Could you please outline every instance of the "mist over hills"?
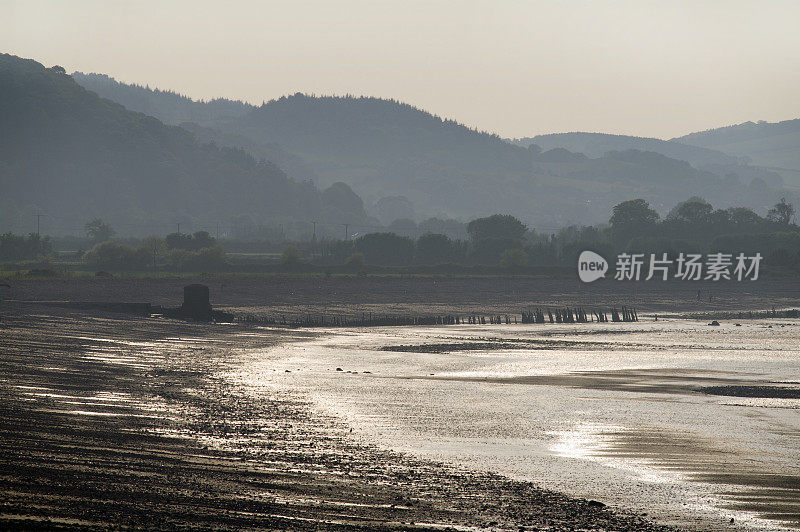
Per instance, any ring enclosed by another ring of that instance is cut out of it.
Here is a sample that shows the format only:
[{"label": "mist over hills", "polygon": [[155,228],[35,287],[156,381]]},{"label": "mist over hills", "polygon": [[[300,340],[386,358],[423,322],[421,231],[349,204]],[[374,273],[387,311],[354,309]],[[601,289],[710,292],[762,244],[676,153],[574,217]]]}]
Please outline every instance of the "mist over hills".
[{"label": "mist over hills", "polygon": [[59,67],[47,68],[35,61],[0,54],[0,221],[5,231],[30,226],[33,214],[44,213],[53,233],[82,229],[83,223],[97,216],[106,219],[123,234],[166,233],[182,222],[184,230],[214,227],[216,223],[251,225],[305,223],[312,219],[363,223],[367,218],[359,201],[350,201],[347,185],[338,185],[332,193],[324,194],[313,183],[294,181],[272,162],[259,161],[241,149],[222,148],[198,142],[188,130],[164,124],[156,118],[130,110],[81,87]]},{"label": "mist over hills", "polygon": [[74,72],[71,77],[79,84],[103,97],[116,102],[131,110],[140,112],[157,118],[166,124],[177,125],[193,133],[200,143],[213,143],[219,146],[242,148],[258,160],[264,159],[273,163],[279,167],[291,178],[300,181],[316,178],[315,171],[298,156],[284,150],[276,143],[261,143],[242,135],[226,133],[200,124],[213,124],[219,121],[241,117],[257,108],[244,102],[220,98],[206,102],[193,100],[174,91],[153,89],[147,86],[121,83],[104,74]]},{"label": "mist over hills", "polygon": [[800,188],[800,118],[773,123],[762,121],[750,122],[693,133],[672,140],[690,145],[713,149],[744,158],[753,164],[768,167],[782,175],[787,183]]},{"label": "mist over hills", "polygon": [[[3,55],[3,109],[0,119],[5,142],[0,153],[5,225],[38,209],[64,217],[105,216],[119,225],[168,225],[182,219],[196,227],[220,220],[263,226],[325,220],[335,223],[370,223],[357,195],[338,184],[333,194],[323,194],[308,178],[325,187],[343,181],[360,195],[374,214],[392,198],[405,197],[418,217],[455,217],[464,220],[499,212],[513,214],[532,226],[548,232],[564,225],[607,221],[613,204],[641,196],[663,213],[689,196],[700,195],[720,207],[745,205],[763,211],[782,196],[795,197],[767,179],[755,179],[735,158],[708,149],[645,138],[631,144],[602,136],[599,143],[543,152],[535,146],[524,148],[396,101],[364,97],[319,97],[297,94],[256,106],[222,99],[199,103],[176,93],[118,83],[107,76],[75,74],[73,78],[34,62]],[[653,150],[667,145],[673,157]],[[117,99],[126,109],[102,98]],[[155,119],[134,111],[149,111]],[[184,127],[167,126],[159,120]]]},{"label": "mist over hills", "polygon": [[74,72],[71,76],[79,84],[97,93],[103,97],[119,103],[129,109],[153,116],[168,124],[175,125],[185,122],[194,122],[201,123],[207,121],[242,116],[253,110],[254,106],[244,102],[220,98],[209,101],[197,101],[173,91],[168,90],[152,89],[146,85],[120,83],[115,79],[104,74]]},{"label": "mist over hills", "polygon": [[755,179],[760,179],[773,188],[782,188],[784,181],[779,173],[767,168],[753,166],[749,164],[751,159],[741,154],[733,154],[689,143],[685,143],[680,139],[673,139],[669,141],[653,138],[585,132],[572,132],[542,135],[510,140],[514,144],[527,147],[533,143],[546,151],[561,148],[581,153],[593,158],[601,158],[610,152],[632,150],[655,152],[670,158],[687,162],[697,169],[709,171],[719,176],[734,174],[738,176],[743,183],[749,184]]},{"label": "mist over hills", "polygon": [[544,151],[550,150],[561,147],[571,151],[583,153],[589,157],[596,158],[602,157],[610,151],[622,151],[631,149],[656,152],[671,158],[686,161],[696,167],[711,163],[716,164],[734,164],[738,161],[736,157],[711,149],[688,145],[673,141],[665,141],[661,139],[599,133],[576,132],[541,135],[510,140],[514,144],[527,147],[531,144],[536,144]]},{"label": "mist over hills", "polygon": [[511,144],[494,135],[476,131],[398,101],[367,97],[319,97],[297,94],[276,99],[257,107],[227,100],[195,102],[176,93],[117,83],[103,75],[74,73],[75,79],[91,90],[134,109],[156,113],[157,118],[182,125],[202,138],[221,145],[241,147],[258,158],[269,159],[286,168],[288,175],[308,177],[323,186],[339,181],[345,182],[364,198],[368,208],[377,209],[390,197],[408,197],[418,217],[436,216],[469,219],[498,212],[511,213],[533,226],[548,230],[572,223],[595,223],[607,220],[612,206],[628,198],[643,197],[665,214],[676,203],[698,194],[720,207],[746,205],[762,211],[785,194],[778,173],[745,165],[735,156],[711,149],[655,139],[583,133],[535,137],[531,140],[546,151],[527,147],[525,138]]}]

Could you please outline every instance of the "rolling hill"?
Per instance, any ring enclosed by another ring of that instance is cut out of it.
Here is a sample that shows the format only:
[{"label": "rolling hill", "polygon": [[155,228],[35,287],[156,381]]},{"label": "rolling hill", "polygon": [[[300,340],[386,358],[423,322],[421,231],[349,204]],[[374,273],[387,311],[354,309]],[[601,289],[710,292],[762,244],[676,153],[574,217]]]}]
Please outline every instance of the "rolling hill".
[{"label": "rolling hill", "polygon": [[542,135],[511,140],[512,143],[526,147],[534,143],[545,151],[557,148],[564,148],[575,152],[579,152],[593,158],[601,157],[612,151],[623,151],[633,149],[644,151],[656,152],[674,159],[686,161],[698,168],[706,164],[733,164],[737,162],[735,157],[711,149],[688,145],[672,141],[665,141],[661,139],[599,133],[573,132]]},{"label": "rolling hill", "polygon": [[746,158],[701,146],[697,146],[674,139],[669,141],[653,138],[606,134],[602,133],[573,132],[542,135],[510,140],[514,144],[527,147],[534,143],[543,150],[565,149],[595,158],[603,157],[610,152],[620,152],[629,150],[648,151],[658,153],[669,158],[687,162],[697,169],[709,171],[719,176],[734,174],[738,176],[742,182],[749,183],[758,178],[774,188],[783,187],[783,180],[780,174],[770,169],[751,165]]},{"label": "rolling hill", "polygon": [[[176,120],[192,116],[192,131],[203,131],[223,144],[241,147],[258,157],[277,158],[290,154],[323,187],[338,181],[348,183],[371,205],[390,197],[403,196],[410,200],[418,216],[456,217],[464,220],[495,213],[511,213],[535,227],[550,230],[569,223],[594,223],[606,221],[613,205],[629,198],[644,197],[665,213],[676,203],[699,193],[718,206],[749,205],[763,211],[782,195],[779,176],[767,172],[763,180],[742,172],[736,158],[711,150],[653,139],[616,143],[604,138],[605,145],[585,156],[564,151],[544,154],[442,118],[401,102],[369,97],[315,97],[300,93],[276,99],[257,107],[224,107],[232,111],[204,119],[201,102],[189,102],[175,93],[138,87],[132,89],[138,97],[119,100],[143,109],[157,109],[170,103],[161,113]],[[104,93],[109,84],[91,84],[96,77],[76,74],[76,79],[110,99],[129,93],[119,88]],[[718,165],[712,170],[691,165],[682,158],[688,158],[696,164]],[[140,97],[147,94],[157,103],[143,103]],[[273,156],[263,150],[265,146],[281,151]],[[660,154],[666,144],[672,151]]]},{"label": "rolling hill", "polygon": [[364,210],[336,203],[309,182],[295,182],[273,163],[258,160],[241,149],[223,148],[198,142],[193,134],[179,127],[165,125],[156,118],[129,110],[80,86],[59,67],[46,68],[34,61],[3,54],[0,60],[0,222],[5,230],[14,229],[34,214],[44,213],[53,228],[74,231],[94,216],[106,219],[122,234],[164,233],[173,230],[178,221],[184,230],[196,230],[220,223],[270,224],[328,220],[336,223],[366,221]]},{"label": "rolling hill", "polygon": [[774,123],[762,121],[745,123],[693,133],[672,140],[688,145],[712,149],[746,159],[753,164],[770,168],[781,174],[786,182],[796,187],[800,187],[800,118]]}]

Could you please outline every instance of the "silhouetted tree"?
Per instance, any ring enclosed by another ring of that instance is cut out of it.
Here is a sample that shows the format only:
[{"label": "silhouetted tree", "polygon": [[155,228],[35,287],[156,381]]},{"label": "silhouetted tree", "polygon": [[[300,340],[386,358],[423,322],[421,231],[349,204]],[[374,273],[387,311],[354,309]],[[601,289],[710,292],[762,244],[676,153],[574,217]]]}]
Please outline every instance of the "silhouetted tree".
[{"label": "silhouetted tree", "polygon": [[416,237],[418,230],[417,224],[413,220],[406,218],[401,218],[392,221],[387,228],[389,232],[392,232],[402,236]]},{"label": "silhouetted tree", "polygon": [[496,214],[488,217],[480,218],[471,221],[467,226],[467,231],[471,239],[475,241],[488,238],[514,239],[518,240],[522,239],[527,231],[526,225],[513,216]]},{"label": "silhouetted tree", "polygon": [[216,239],[210,236],[210,234],[206,231],[200,231],[194,233],[192,237],[193,245],[193,249],[199,249],[203,248],[212,247],[216,244]]},{"label": "silhouetted tree", "polygon": [[794,217],[796,212],[794,206],[791,204],[786,202],[785,198],[781,198],[781,200],[772,208],[767,212],[767,219],[782,225],[789,225]]},{"label": "silhouetted tree", "polygon": [[168,249],[172,250],[175,249],[179,249],[188,250],[192,249],[192,236],[188,234],[178,233],[177,232],[166,235],[165,239],[165,243]]},{"label": "silhouetted tree", "polygon": [[34,260],[52,253],[52,243],[48,236],[43,237],[36,233],[31,233],[26,237],[10,233],[6,233],[0,236],[0,261],[30,260]]},{"label": "silhouetted tree", "polygon": [[649,233],[658,221],[659,217],[658,213],[643,199],[636,199],[623,202],[615,206],[610,221],[611,229],[613,238],[618,244],[622,245],[635,236]]},{"label": "silhouetted tree", "polygon": [[701,198],[691,198],[691,199],[681,203],[670,213],[669,218],[684,222],[691,224],[697,224],[711,221],[709,216],[713,213],[713,208],[711,204]]},{"label": "silhouetted tree", "polygon": [[355,240],[354,244],[356,251],[363,253],[367,264],[394,266],[398,266],[410,264],[413,258],[414,248],[414,241],[408,238],[399,236],[393,233],[370,233]]},{"label": "silhouetted tree", "polygon": [[742,207],[733,207],[728,209],[731,223],[737,227],[756,226],[764,221],[759,215],[750,209]]},{"label": "silhouetted tree", "polygon": [[417,240],[416,247],[416,261],[421,264],[439,264],[453,261],[453,241],[445,235],[428,233],[422,236]]},{"label": "silhouetted tree", "polygon": [[111,239],[116,233],[111,227],[111,226],[99,218],[95,218],[84,225],[87,236],[94,242],[97,243],[104,242]]}]

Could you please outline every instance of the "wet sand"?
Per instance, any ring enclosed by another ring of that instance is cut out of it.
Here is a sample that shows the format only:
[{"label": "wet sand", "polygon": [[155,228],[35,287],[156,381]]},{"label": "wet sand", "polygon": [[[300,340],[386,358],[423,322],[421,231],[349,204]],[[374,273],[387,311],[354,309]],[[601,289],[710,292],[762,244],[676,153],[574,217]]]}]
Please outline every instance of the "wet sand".
[{"label": "wet sand", "polygon": [[0,324],[0,526],[5,529],[35,530],[132,528],[165,529],[460,529],[467,528],[519,530],[667,530],[643,517],[491,474],[468,471],[384,450],[352,438],[348,428],[339,421],[311,411],[301,396],[274,389],[255,395],[224,376],[250,362],[247,353],[315,337],[315,333],[182,323],[171,320],[88,315],[16,304],[5,307]]},{"label": "wet sand", "polygon": [[501,325],[330,330],[328,336],[297,345],[280,354],[269,350],[240,376],[251,383],[268,382],[279,388],[311,390],[316,411],[333,413],[347,421],[364,440],[425,457],[538,482],[580,497],[595,498],[637,510],[682,527],[703,530],[788,530],[800,527],[798,451],[797,354],[797,319],[749,320],[740,327],[726,321],[719,328],[683,318],[635,323],[567,325]]},{"label": "wet sand", "polygon": [[[651,425],[645,430],[625,430],[599,431],[597,437],[610,443],[598,454],[627,461],[647,460],[650,467],[680,472],[692,481],[732,488],[718,493],[726,501],[720,506],[731,510],[748,512],[763,519],[774,520],[793,528],[800,528],[800,476],[786,472],[765,471],[760,463],[744,464],[731,462],[728,451],[712,438],[701,438]],[[667,369],[608,371],[589,371],[558,375],[499,378],[440,377],[428,376],[421,379],[547,386],[563,386],[591,390],[684,395],[700,393],[728,397],[772,399],[800,399],[800,387],[769,382],[754,385],[752,378],[744,380],[738,375],[723,372],[695,371],[678,368]]]}]

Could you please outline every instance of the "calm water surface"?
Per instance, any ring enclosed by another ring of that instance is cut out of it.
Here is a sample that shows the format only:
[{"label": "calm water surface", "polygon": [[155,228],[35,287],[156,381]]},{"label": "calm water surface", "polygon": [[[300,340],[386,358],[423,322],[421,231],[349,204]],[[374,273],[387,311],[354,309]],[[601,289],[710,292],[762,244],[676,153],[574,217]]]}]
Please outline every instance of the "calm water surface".
[{"label": "calm water surface", "polygon": [[730,529],[731,517],[741,529],[800,529],[800,399],[709,395],[701,390],[706,387],[743,387],[758,396],[762,386],[800,389],[800,322],[789,320],[731,322],[715,328],[696,321],[664,320],[658,322],[558,325],[509,325],[329,330],[315,340],[287,344],[254,354],[252,363],[234,377],[254,386],[278,387],[303,395],[321,413],[338,417],[350,425],[356,436],[385,447],[455,464],[459,467],[494,471],[572,494],[634,509],[686,527]]}]

